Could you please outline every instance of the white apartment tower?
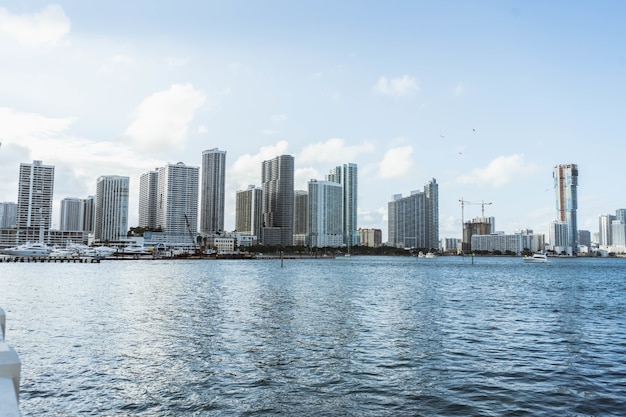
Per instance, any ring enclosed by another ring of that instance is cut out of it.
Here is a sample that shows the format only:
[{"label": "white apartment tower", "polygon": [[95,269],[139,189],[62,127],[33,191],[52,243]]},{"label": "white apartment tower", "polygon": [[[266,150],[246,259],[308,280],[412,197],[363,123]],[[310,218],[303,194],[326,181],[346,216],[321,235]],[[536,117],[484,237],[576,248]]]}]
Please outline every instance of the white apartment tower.
[{"label": "white apartment tower", "polygon": [[94,236],[95,240],[100,242],[111,241],[117,241],[125,239],[128,231],[129,193],[129,177],[123,176],[109,175],[111,176],[102,176],[97,179],[95,207],[95,219]]},{"label": "white apartment tower", "polygon": [[200,230],[204,233],[213,233],[223,231],[224,227],[225,182],[226,151],[220,151],[218,148],[202,151],[202,170],[201,193],[200,224]]},{"label": "white apartment tower", "polygon": [[246,190],[237,191],[236,196],[236,207],[235,230],[243,235],[252,236],[256,236],[258,240],[260,238],[262,222],[262,189],[250,184]]},{"label": "white apartment tower", "polygon": [[169,164],[158,169],[158,183],[156,215],[156,228],[160,227],[169,234],[196,234],[198,219],[198,191],[199,167],[188,166],[181,162],[174,164]]},{"label": "white apartment tower", "polygon": [[358,246],[360,238],[357,226],[358,190],[358,172],[357,165],[353,163],[349,163],[336,167],[330,171],[325,180],[341,184],[342,188],[342,227],[344,238],[344,245],[349,246]]},{"label": "white apartment tower", "polygon": [[157,227],[156,217],[158,184],[158,174],[156,170],[143,173],[140,178],[139,203],[138,226],[151,230],[155,230]]},{"label": "white apartment tower", "polygon": [[18,188],[17,217],[17,243],[23,243],[30,241],[42,241],[44,236],[44,231],[50,230],[53,199],[54,177],[54,166],[48,165],[44,165],[41,161],[35,160],[32,164],[26,163],[20,164]]},{"label": "white apartment tower", "polygon": [[344,240],[342,214],[343,197],[342,185],[336,182],[312,180],[308,182],[309,208],[309,224],[308,228],[309,236],[309,245],[312,247],[339,247],[344,245]]}]

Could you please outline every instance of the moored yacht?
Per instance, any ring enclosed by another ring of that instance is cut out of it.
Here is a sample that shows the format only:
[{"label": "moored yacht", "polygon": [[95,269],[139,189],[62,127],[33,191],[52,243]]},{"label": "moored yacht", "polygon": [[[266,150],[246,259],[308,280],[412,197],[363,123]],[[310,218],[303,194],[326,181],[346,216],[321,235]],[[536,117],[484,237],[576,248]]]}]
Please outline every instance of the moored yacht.
[{"label": "moored yacht", "polygon": [[53,248],[42,243],[38,242],[28,242],[25,244],[10,248],[4,249],[2,252],[8,255],[17,256],[38,257],[42,257],[49,256]]}]

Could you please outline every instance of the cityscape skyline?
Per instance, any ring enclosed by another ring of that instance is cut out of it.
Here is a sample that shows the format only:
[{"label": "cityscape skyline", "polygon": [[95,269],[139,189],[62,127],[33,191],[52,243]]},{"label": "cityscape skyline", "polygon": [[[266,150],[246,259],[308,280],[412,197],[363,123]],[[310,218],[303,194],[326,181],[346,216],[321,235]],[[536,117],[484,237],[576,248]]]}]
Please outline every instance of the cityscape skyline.
[{"label": "cityscape skyline", "polygon": [[359,165],[359,227],[382,229],[387,238],[388,202],[394,194],[415,191],[426,178],[437,178],[440,194],[440,237],[458,237],[462,231],[460,198],[476,204],[465,207],[466,219],[480,214],[480,201],[492,202],[484,214],[498,218],[498,230],[530,229],[545,235],[556,218],[551,173],[554,165],[576,163],[580,170],[577,217],[578,229],[598,230],[598,216],[625,206],[624,197],[612,189],[625,149],[620,122],[623,112],[626,29],[621,24],[626,5],[614,2],[597,5],[565,2],[443,3],[401,1],[391,8],[380,2],[355,5],[326,2],[295,4],[288,2],[215,4],[210,2],[157,3],[147,15],[142,5],[117,2],[83,4],[62,0],[54,4],[5,1],[0,6],[0,52],[4,57],[0,80],[0,201],[16,201],[16,170],[22,161],[41,160],[56,167],[52,226],[59,227],[61,199],[93,195],[95,179],[105,174],[130,177],[130,225],[138,225],[139,177],[156,166],[179,162],[200,167],[202,149],[227,149],[224,230],[234,229],[236,191],[258,183],[260,162],[285,153],[295,156],[294,189],[306,189],[309,179],[321,179],[329,168],[349,160]]}]

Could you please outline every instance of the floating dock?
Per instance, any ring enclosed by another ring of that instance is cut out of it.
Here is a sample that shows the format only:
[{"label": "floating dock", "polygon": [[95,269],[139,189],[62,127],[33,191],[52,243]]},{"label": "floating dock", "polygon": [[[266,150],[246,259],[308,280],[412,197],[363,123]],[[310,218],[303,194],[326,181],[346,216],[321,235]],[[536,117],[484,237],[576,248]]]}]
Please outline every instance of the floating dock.
[{"label": "floating dock", "polygon": [[15,256],[0,256],[0,263],[100,263],[101,258],[85,257],[37,257]]}]

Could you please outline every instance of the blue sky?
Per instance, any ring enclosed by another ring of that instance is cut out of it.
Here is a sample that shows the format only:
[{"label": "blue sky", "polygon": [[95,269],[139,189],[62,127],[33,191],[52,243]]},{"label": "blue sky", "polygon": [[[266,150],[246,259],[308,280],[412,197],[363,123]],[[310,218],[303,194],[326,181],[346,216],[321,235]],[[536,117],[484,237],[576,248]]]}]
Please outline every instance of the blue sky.
[{"label": "blue sky", "polygon": [[[540,1],[232,1],[89,1],[0,1],[0,201],[16,201],[19,163],[37,159],[56,166],[54,225],[58,223],[58,202],[65,197],[84,197],[94,194],[98,175],[128,175],[131,179],[130,225],[136,225],[139,175],[171,161],[200,166],[202,150],[216,148],[227,150],[226,229],[234,228],[234,192],[260,182],[260,161],[285,153],[296,156],[296,188],[305,190],[307,179],[321,179],[335,165],[352,162],[359,165],[359,226],[387,229],[387,204],[393,194],[407,195],[435,177],[440,187],[440,237],[461,237],[461,197],[473,203],[490,202],[484,214],[496,217],[496,229],[511,232],[524,227],[545,234],[556,215],[552,177],[554,164],[579,164],[579,228],[597,232],[598,215],[626,207],[626,198],[620,176],[626,149],[623,136],[626,84],[626,2]],[[481,215],[479,203],[465,206],[465,219]]]}]

